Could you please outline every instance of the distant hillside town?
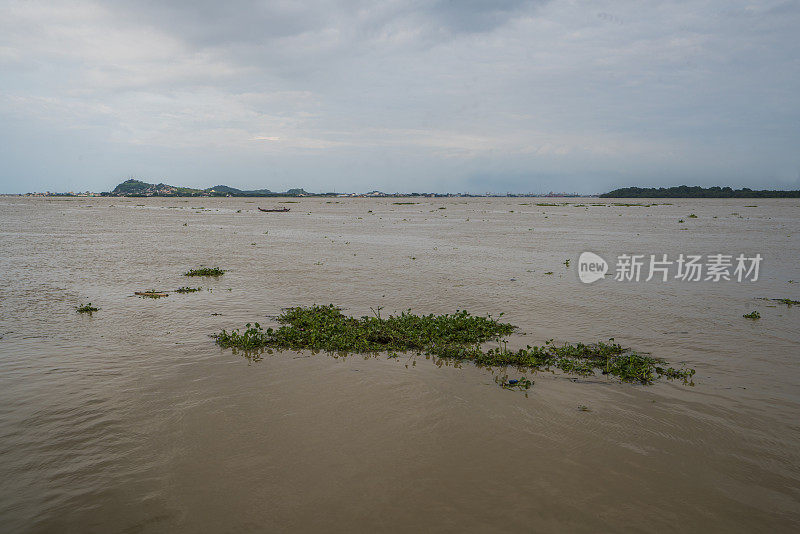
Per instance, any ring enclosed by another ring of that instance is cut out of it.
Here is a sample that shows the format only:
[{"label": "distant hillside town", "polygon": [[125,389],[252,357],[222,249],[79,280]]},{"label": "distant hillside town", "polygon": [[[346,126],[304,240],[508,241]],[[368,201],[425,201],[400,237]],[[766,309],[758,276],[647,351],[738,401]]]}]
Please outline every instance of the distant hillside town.
[{"label": "distant hillside town", "polygon": [[339,193],[335,192],[313,193],[306,191],[302,188],[292,188],[282,192],[277,192],[267,189],[243,190],[225,185],[219,185],[203,189],[175,186],[162,183],[153,184],[131,178],[122,182],[109,192],[58,192],[28,193],[22,196],[51,197],[235,197],[329,197],[352,198],[393,197],[542,197],[576,198],[580,197],[621,198],[800,198],[800,190],[752,190],[748,188],[736,189],[729,187],[718,187],[683,186],[653,188],[633,187],[620,188],[598,195],[589,195],[572,192],[524,193],[427,193],[423,192],[405,193],[388,193],[377,190],[364,193]]},{"label": "distant hillside town", "polygon": [[587,196],[576,193],[550,192],[545,194],[537,193],[494,193],[488,192],[484,194],[460,193],[386,193],[376,190],[365,193],[310,193],[301,188],[293,188],[283,192],[275,192],[268,189],[243,190],[225,185],[219,185],[204,189],[199,189],[169,185],[164,183],[153,184],[134,179],[128,179],[118,185],[110,192],[95,193],[87,191],[83,193],[70,192],[66,193],[29,193],[25,196],[79,196],[128,197],[345,197],[464,197],[576,197]]}]

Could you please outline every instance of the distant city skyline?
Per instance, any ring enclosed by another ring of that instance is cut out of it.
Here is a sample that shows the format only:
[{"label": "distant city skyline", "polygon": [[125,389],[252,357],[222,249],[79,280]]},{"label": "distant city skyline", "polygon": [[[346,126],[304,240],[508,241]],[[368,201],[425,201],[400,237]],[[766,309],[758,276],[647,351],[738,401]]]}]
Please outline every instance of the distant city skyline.
[{"label": "distant city skyline", "polygon": [[359,1],[290,3],[248,0],[172,2],[81,1],[69,4],[0,0],[0,193],[108,191],[128,177],[201,189],[223,184],[242,189],[304,189],[314,192],[542,193],[561,190],[593,195],[626,186],[715,185],[759,189],[800,189],[800,69],[799,2],[784,1],[695,0],[662,4],[629,1],[489,0],[366,3]]}]

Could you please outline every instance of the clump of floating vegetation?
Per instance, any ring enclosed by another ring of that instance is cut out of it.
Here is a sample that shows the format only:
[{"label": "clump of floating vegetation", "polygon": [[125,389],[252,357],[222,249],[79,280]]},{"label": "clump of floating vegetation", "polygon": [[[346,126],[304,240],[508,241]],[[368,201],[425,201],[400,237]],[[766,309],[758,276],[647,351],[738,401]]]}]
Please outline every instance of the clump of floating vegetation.
[{"label": "clump of floating vegetation", "polygon": [[689,215],[688,218],[698,218],[698,216],[697,215],[692,213],[692,214]]},{"label": "clump of floating vegetation", "polygon": [[214,336],[219,346],[247,350],[267,348],[353,353],[414,352],[454,361],[471,361],[480,366],[491,367],[515,367],[521,370],[539,371],[557,369],[572,375],[591,376],[597,372],[618,378],[623,381],[649,384],[659,377],[688,380],[695,374],[693,369],[667,367],[663,360],[631,351],[611,341],[607,342],[555,345],[552,340],[539,347],[531,346],[515,351],[508,350],[505,346],[484,350],[481,345],[489,341],[501,342],[501,337],[514,331],[516,326],[488,317],[475,317],[464,311],[441,315],[415,315],[409,311],[383,319],[378,309],[374,317],[366,316],[359,318],[344,315],[339,308],[332,305],[322,306],[288,308],[277,319],[281,326],[264,330],[258,323],[247,324],[244,331],[224,331]]},{"label": "clump of floating vegetation", "polygon": [[166,292],[162,291],[150,290],[146,290],[148,291],[136,292],[135,291],[135,295],[144,298],[151,298],[156,299],[166,297],[170,295]]},{"label": "clump of floating vegetation", "polygon": [[217,277],[222,275],[227,271],[217,268],[219,267],[208,268],[210,267],[200,267],[202,268],[192,269],[183,274],[186,276],[208,276]]},{"label": "clump of floating vegetation", "polygon": [[794,305],[800,305],[800,301],[794,300],[787,298],[784,298],[780,299],[770,299],[772,300],[786,305],[790,307]]},{"label": "clump of floating vegetation", "polygon": [[92,303],[82,305],[76,307],[76,311],[79,313],[87,313],[91,314],[92,312],[99,311],[99,308],[95,307],[92,306]]},{"label": "clump of floating vegetation", "polygon": [[186,286],[179,288],[175,291],[178,293],[191,293],[199,291],[203,288],[201,287],[193,288],[191,287]]},{"label": "clump of floating vegetation", "polygon": [[743,315],[744,318],[756,320],[754,319],[760,319],[761,317],[760,313],[757,311],[753,311],[752,313],[746,314]]},{"label": "clump of floating vegetation", "polygon": [[248,324],[243,334],[236,330],[229,333],[224,331],[215,337],[221,346],[248,349],[267,347],[299,350],[304,349],[353,352],[422,351],[437,355],[449,354],[453,350],[467,350],[481,343],[496,339],[515,330],[512,325],[501,323],[491,318],[475,317],[463,310],[452,314],[419,316],[407,312],[381,319],[379,310],[374,317],[355,318],[343,315],[340,309],[332,305],[320,306],[290,308],[278,317],[280,328],[263,330],[258,323]]}]

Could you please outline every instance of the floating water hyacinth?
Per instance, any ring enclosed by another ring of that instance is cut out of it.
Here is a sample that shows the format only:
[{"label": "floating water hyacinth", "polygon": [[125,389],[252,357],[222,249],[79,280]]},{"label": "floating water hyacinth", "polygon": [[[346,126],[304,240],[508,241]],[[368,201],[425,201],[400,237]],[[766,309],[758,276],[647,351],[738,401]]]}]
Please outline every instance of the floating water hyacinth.
[{"label": "floating water hyacinth", "polygon": [[199,291],[203,288],[201,287],[193,288],[191,287],[186,286],[179,288],[174,292],[181,293],[190,293]]},{"label": "floating water hyacinth", "polygon": [[516,326],[487,317],[475,317],[464,311],[441,315],[415,315],[409,311],[383,319],[377,310],[374,317],[366,316],[358,318],[343,315],[337,306],[317,306],[289,308],[276,318],[281,326],[264,330],[259,323],[247,323],[244,330],[223,331],[214,336],[220,346],[248,350],[267,348],[353,353],[414,352],[454,361],[470,361],[484,367],[515,367],[534,371],[556,369],[572,375],[590,376],[596,373],[617,377],[622,381],[649,384],[660,377],[688,381],[696,372],[692,369],[667,367],[664,360],[633,352],[610,340],[606,342],[555,345],[552,340],[539,347],[531,346],[514,351],[501,347],[484,350],[480,345],[490,341],[501,342],[501,337],[514,331]]},{"label": "floating water hyacinth", "polygon": [[192,269],[183,274],[186,276],[208,276],[217,277],[222,275],[227,271],[217,268],[219,267],[208,268],[210,267],[200,267],[202,268]]}]

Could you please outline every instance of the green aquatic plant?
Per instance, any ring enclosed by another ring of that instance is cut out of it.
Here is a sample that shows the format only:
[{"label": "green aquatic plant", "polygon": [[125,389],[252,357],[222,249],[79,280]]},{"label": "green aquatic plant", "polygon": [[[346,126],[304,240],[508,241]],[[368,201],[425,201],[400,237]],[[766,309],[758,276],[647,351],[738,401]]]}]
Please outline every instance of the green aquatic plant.
[{"label": "green aquatic plant", "polygon": [[136,295],[142,298],[148,298],[157,299],[169,296],[167,292],[159,291],[152,289],[147,291],[139,292],[135,292],[135,296]]},{"label": "green aquatic plant", "polygon": [[692,214],[689,215],[688,218],[698,218],[697,215],[696,215],[692,213]]},{"label": "green aquatic plant", "polygon": [[407,312],[385,318],[380,317],[380,310],[376,311],[374,317],[367,316],[358,318],[343,315],[337,306],[320,306],[290,308],[278,317],[280,328],[263,330],[258,323],[247,324],[245,331],[222,332],[216,336],[217,343],[224,347],[249,348],[268,347],[298,350],[302,349],[355,352],[410,351],[424,351],[438,355],[455,350],[463,350],[512,332],[515,327],[500,322],[490,317],[475,317],[463,310],[453,314],[420,316]]},{"label": "green aquatic plant", "polygon": [[550,341],[541,346],[531,346],[515,351],[510,351],[504,348],[491,349],[477,356],[474,360],[476,364],[488,366],[514,366],[521,369],[544,370],[556,368],[568,374],[583,376],[591,376],[598,372],[603,375],[615,376],[624,382],[652,383],[656,378],[663,377],[688,381],[696,372],[692,369],[667,367],[664,360],[630,351],[610,339],[609,342],[600,342],[589,344],[584,343],[557,345]]},{"label": "green aquatic plant", "polygon": [[93,307],[91,303],[90,303],[75,307],[78,313],[87,313],[91,314],[92,312],[99,311],[99,308],[95,307]]},{"label": "green aquatic plant", "polygon": [[787,305],[788,307],[792,307],[794,305],[800,305],[800,301],[794,300],[787,298],[783,298],[781,299],[771,299],[771,300]]},{"label": "green aquatic plant", "polygon": [[199,291],[203,288],[201,287],[193,288],[191,287],[185,286],[175,290],[178,293],[190,293]]},{"label": "green aquatic plant", "polygon": [[210,268],[208,267],[203,267],[195,269],[191,269],[184,274],[184,276],[208,276],[217,277],[222,275],[227,271],[222,270],[217,267]]},{"label": "green aquatic plant", "polygon": [[649,384],[659,377],[688,381],[694,374],[693,369],[667,367],[664,360],[633,352],[610,340],[605,342],[556,345],[550,340],[540,347],[531,346],[515,351],[500,346],[486,350],[481,346],[487,342],[501,342],[502,337],[514,331],[516,327],[493,318],[472,316],[465,311],[441,315],[415,315],[409,311],[385,318],[381,317],[379,308],[373,315],[357,318],[344,315],[337,306],[318,306],[289,308],[276,318],[280,327],[263,329],[259,323],[247,323],[244,330],[223,331],[214,336],[219,346],[247,350],[270,348],[289,350],[308,350],[344,353],[414,352],[456,362],[469,361],[484,367],[513,367],[535,371],[558,369],[567,374],[589,376],[597,373],[617,377],[622,381]]},{"label": "green aquatic plant", "polygon": [[754,320],[762,318],[761,317],[760,313],[757,311],[752,311],[751,313],[742,315],[745,318]]}]

